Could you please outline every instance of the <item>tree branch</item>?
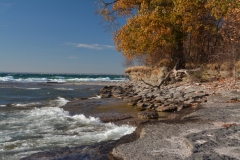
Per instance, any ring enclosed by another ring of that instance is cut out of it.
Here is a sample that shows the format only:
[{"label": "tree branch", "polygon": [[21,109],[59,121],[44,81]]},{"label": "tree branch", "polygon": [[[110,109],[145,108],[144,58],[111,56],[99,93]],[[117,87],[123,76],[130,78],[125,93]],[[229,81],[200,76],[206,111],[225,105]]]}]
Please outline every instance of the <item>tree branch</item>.
[{"label": "tree branch", "polygon": [[145,81],[141,78],[140,81],[141,81],[147,85],[151,86],[155,88],[158,88],[160,91],[161,87],[165,81],[169,78],[172,73],[174,73],[175,78],[177,75],[177,73],[184,73],[188,76],[191,76],[187,73],[190,71],[197,71],[201,69],[202,68],[198,68],[190,70],[184,69],[176,70],[177,64],[176,64],[174,68],[169,72],[167,74],[161,81],[158,85],[153,85]]}]

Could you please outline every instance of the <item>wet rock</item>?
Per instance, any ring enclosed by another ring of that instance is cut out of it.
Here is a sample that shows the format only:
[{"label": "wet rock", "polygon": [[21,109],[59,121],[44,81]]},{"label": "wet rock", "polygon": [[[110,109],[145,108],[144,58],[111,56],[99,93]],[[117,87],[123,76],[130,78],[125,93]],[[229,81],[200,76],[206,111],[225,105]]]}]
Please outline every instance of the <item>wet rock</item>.
[{"label": "wet rock", "polygon": [[154,104],[148,104],[146,108],[147,109],[154,109],[155,108]]},{"label": "wet rock", "polygon": [[139,112],[138,114],[138,118],[143,119],[155,119],[159,118],[159,116],[157,112]]},{"label": "wet rock", "polygon": [[183,105],[183,108],[187,108],[191,107],[191,103],[185,103],[187,102],[183,103],[182,107]]},{"label": "wet rock", "polygon": [[132,102],[137,103],[140,99],[141,101],[141,97],[124,97],[123,100],[125,102]]},{"label": "wet rock", "polygon": [[163,105],[156,108],[157,111],[160,112],[168,112],[177,111],[178,107],[172,104],[171,104],[167,106],[165,106]]},{"label": "wet rock", "polygon": [[138,103],[134,102],[128,102],[127,105],[130,106],[134,106]]},{"label": "wet rock", "polygon": [[110,98],[111,97],[111,93],[103,93],[99,95],[102,97],[100,98]]},{"label": "wet rock", "polygon": [[137,107],[141,107],[142,109],[142,107],[146,107],[146,104],[144,103],[137,103]]}]

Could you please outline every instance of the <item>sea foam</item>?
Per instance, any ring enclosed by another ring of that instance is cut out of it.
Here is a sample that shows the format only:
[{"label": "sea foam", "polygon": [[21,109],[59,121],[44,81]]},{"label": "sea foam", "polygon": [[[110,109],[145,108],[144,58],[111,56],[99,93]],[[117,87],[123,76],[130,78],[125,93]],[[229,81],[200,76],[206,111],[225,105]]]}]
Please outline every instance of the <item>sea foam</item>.
[{"label": "sea foam", "polygon": [[4,77],[0,77],[0,82],[17,82],[30,83],[35,82],[40,83],[53,82],[60,83],[71,82],[75,83],[80,82],[119,82],[128,81],[128,79],[126,78],[118,78],[110,79],[109,77],[105,77],[87,78],[67,78],[60,76],[56,76],[52,78],[15,78],[12,76],[6,76]]},{"label": "sea foam", "polygon": [[66,99],[62,97],[58,97],[58,98],[49,102],[49,106],[54,107],[60,107],[64,106],[69,102],[71,102]]},{"label": "sea foam", "polygon": [[17,107],[22,107],[35,106],[41,105],[41,103],[39,102],[34,102],[30,103],[20,103],[12,104],[12,106]]},{"label": "sea foam", "polygon": [[41,148],[56,147],[73,146],[77,146],[87,144],[91,144],[97,142],[109,140],[115,140],[125,135],[130,134],[135,131],[136,127],[131,126],[127,125],[123,125],[119,126],[112,123],[102,123],[99,118],[91,117],[87,117],[82,114],[71,116],[69,112],[65,111],[61,108],[57,107],[44,107],[40,108],[36,108],[29,110],[25,110],[15,113],[9,117],[0,121],[0,127],[5,127],[6,129],[1,133],[1,137],[3,137],[0,142],[0,154],[6,157],[8,156],[4,154],[9,152],[13,153],[17,156],[26,155],[30,154],[28,152],[37,151],[41,151]]}]

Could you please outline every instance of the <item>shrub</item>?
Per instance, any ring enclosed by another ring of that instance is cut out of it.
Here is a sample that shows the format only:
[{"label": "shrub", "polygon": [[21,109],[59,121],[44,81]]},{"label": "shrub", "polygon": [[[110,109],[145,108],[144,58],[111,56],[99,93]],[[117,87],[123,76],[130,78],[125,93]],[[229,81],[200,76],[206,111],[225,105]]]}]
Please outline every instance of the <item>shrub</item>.
[{"label": "shrub", "polygon": [[240,60],[236,62],[236,69],[239,70],[240,70]]},{"label": "shrub", "polygon": [[173,63],[170,59],[164,59],[160,61],[155,67],[156,68],[162,67],[173,68],[174,64]]},{"label": "shrub", "polygon": [[206,68],[212,70],[219,70],[221,66],[220,64],[216,62],[217,63],[211,63],[206,65]]},{"label": "shrub", "polygon": [[196,67],[193,63],[189,62],[191,63],[186,63],[185,66],[186,69],[194,69]]},{"label": "shrub", "polygon": [[223,71],[230,71],[234,68],[234,64],[231,62],[225,62],[221,65],[220,70]]},{"label": "shrub", "polygon": [[151,68],[146,66],[132,66],[134,67],[127,68],[125,71],[125,73],[136,72],[150,72],[151,70]]}]

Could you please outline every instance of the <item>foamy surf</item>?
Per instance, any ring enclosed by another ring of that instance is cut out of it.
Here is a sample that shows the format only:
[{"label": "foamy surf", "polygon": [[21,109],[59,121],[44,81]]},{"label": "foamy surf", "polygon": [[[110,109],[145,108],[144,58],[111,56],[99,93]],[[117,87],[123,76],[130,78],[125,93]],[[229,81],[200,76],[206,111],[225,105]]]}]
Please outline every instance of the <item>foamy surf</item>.
[{"label": "foamy surf", "polygon": [[26,88],[26,90],[38,90],[42,88],[40,88]]},{"label": "foamy surf", "polygon": [[102,96],[98,95],[95,97],[91,97],[87,99],[101,99],[101,97]]},{"label": "foamy surf", "polygon": [[55,90],[70,91],[75,90],[71,88],[55,88]]},{"label": "foamy surf", "polygon": [[25,107],[34,106],[38,106],[42,104],[39,102],[33,102],[31,103],[22,103],[12,104],[12,106],[17,107]]},{"label": "foamy surf", "polygon": [[61,108],[55,107],[43,107],[41,108],[35,108],[31,110],[25,110],[12,114],[7,118],[0,121],[0,127],[4,127],[6,129],[0,132],[1,137],[0,142],[0,154],[6,159],[18,159],[28,155],[32,152],[42,151],[50,148],[55,148],[69,146],[78,146],[86,144],[91,144],[97,142],[109,140],[115,140],[125,135],[130,134],[135,131],[136,127],[131,126],[127,125],[118,126],[114,124],[110,123],[102,123],[99,118],[91,117],[87,117],[82,114],[71,116],[69,112],[65,111]]},{"label": "foamy surf", "polygon": [[62,97],[58,97],[58,98],[49,102],[49,106],[54,107],[60,107],[64,106],[69,102],[71,102],[66,99]]},{"label": "foamy surf", "polygon": [[[98,76],[90,75],[74,75],[76,78],[71,77],[70,75],[57,76],[47,75],[43,75],[39,74],[38,76],[40,77],[36,77],[36,74],[33,75],[29,74],[25,74],[24,76],[20,74],[15,74],[17,75],[12,75],[4,76],[0,77],[0,82],[15,82],[30,83],[34,83],[32,82],[39,83],[63,83],[70,82],[74,83],[83,82],[122,82],[130,80],[127,78],[125,78],[115,75],[114,79],[112,76],[111,78],[105,75],[97,77]],[[22,78],[16,77],[20,75],[22,76]],[[35,77],[30,77],[33,76]],[[95,78],[90,78],[93,77]],[[83,78],[80,78],[81,77]]]}]

